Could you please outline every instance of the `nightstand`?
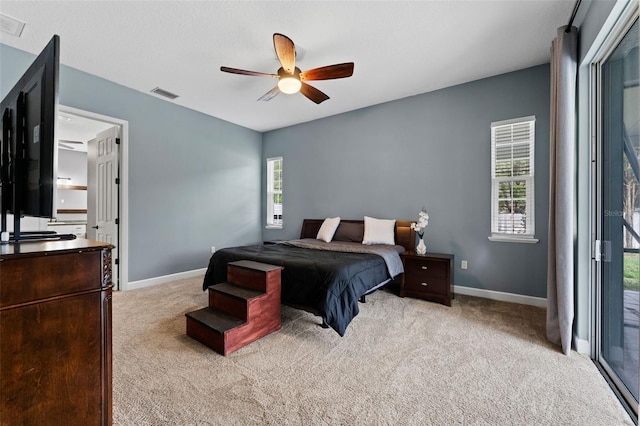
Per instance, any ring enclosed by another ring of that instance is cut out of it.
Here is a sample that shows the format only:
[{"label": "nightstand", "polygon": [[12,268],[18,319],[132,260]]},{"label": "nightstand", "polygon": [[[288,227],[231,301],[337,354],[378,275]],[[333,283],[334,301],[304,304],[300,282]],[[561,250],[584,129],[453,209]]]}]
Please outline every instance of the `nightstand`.
[{"label": "nightstand", "polygon": [[430,253],[423,255],[419,255],[414,252],[406,252],[401,255],[404,267],[404,273],[402,277],[400,289],[400,297],[406,296],[419,298],[451,306],[451,300],[453,297],[453,275],[454,255],[450,254]]}]

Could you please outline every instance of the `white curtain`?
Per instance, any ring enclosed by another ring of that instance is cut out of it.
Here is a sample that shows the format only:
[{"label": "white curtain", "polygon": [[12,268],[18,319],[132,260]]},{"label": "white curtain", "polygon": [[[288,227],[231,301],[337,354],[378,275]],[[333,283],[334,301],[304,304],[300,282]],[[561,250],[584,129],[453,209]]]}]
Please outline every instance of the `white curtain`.
[{"label": "white curtain", "polygon": [[548,340],[562,347],[562,351],[568,355],[571,349],[572,343],[574,312],[574,186],[576,143],[575,139],[576,127],[577,30],[574,26],[566,33],[566,27],[561,27],[552,43],[551,74],[550,165],[549,221],[547,292],[547,311],[546,332]]}]

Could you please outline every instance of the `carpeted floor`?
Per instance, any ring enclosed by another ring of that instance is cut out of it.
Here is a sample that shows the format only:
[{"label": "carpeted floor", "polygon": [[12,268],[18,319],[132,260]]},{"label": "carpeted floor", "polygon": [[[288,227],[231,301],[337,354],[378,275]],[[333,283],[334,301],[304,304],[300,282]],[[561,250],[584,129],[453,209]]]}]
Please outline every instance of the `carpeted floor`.
[{"label": "carpeted floor", "polygon": [[320,328],[318,318],[308,313],[283,306],[282,329],[224,358],[185,335],[185,313],[206,306],[208,297],[201,290],[201,277],[113,295],[113,416],[115,425],[453,425],[629,425],[633,424],[590,359],[574,352],[567,358],[544,338],[544,309],[458,295],[450,308],[421,300],[399,297],[384,289],[369,296],[342,339],[335,331]]}]

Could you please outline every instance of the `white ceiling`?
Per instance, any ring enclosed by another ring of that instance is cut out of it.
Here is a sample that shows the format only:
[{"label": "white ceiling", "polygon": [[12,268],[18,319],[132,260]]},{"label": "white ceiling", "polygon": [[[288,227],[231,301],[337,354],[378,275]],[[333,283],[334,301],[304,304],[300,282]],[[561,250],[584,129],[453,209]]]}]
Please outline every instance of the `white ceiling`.
[{"label": "white ceiling", "polygon": [[[122,1],[23,1],[1,0],[0,12],[26,22],[21,38],[0,32],[0,43],[38,54],[55,33],[61,36],[61,63],[146,93],[157,86],[181,96],[172,102],[259,131],[267,131],[548,62],[550,45],[558,27],[567,23],[576,0],[429,1]],[[325,92],[331,98],[318,106],[300,94],[278,96],[268,102],[257,102],[258,98],[274,86],[275,79],[230,74],[219,71],[220,65],[271,73],[279,67],[273,48],[272,36],[275,31],[290,37],[302,52],[297,64],[302,70],[343,62],[355,61],[354,76],[346,79],[312,82],[313,86]]]}]

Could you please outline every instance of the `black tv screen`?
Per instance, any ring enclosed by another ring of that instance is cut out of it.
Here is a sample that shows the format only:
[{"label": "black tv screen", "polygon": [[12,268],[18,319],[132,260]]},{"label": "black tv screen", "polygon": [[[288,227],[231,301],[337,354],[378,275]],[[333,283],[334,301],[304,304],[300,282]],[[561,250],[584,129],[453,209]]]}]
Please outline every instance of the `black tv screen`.
[{"label": "black tv screen", "polygon": [[17,216],[56,217],[55,201],[57,177],[57,144],[56,127],[58,104],[59,43],[59,37],[55,35],[0,104],[0,112],[2,116],[2,156],[0,154],[2,183],[2,210],[10,212]]}]

